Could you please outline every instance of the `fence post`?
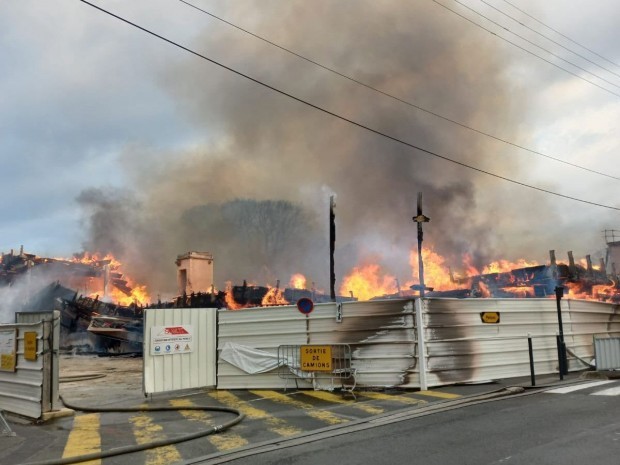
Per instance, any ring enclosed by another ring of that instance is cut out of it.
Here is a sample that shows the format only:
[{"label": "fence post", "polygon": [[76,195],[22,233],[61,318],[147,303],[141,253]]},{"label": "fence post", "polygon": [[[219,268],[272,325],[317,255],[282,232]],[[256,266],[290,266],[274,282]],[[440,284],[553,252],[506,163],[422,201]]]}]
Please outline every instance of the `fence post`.
[{"label": "fence post", "polygon": [[558,356],[558,364],[559,376],[560,380],[564,380],[564,370],[562,344],[561,337],[558,333],[556,336],[556,341]]},{"label": "fence post", "polygon": [[422,312],[423,310],[423,303],[421,298],[417,298],[415,301],[415,314],[417,333],[417,343],[418,363],[420,390],[428,390],[427,375],[427,370],[424,329],[423,316]]},{"label": "fence post", "polygon": [[530,368],[531,382],[531,386],[535,386],[535,372],[534,363],[533,350],[532,339],[531,334],[528,333],[528,346],[529,358]]}]

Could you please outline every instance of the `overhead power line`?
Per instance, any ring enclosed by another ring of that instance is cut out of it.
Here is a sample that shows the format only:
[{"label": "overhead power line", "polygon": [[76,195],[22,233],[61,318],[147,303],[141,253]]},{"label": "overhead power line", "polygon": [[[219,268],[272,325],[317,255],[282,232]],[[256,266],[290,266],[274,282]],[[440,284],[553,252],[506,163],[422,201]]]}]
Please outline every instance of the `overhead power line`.
[{"label": "overhead power line", "polygon": [[528,17],[559,35],[574,44],[577,45],[585,50],[615,66],[620,68],[620,65],[593,50],[574,40],[568,36],[539,20],[522,9],[521,9],[512,3],[506,0],[501,0],[522,13]]},{"label": "overhead power line", "polygon": [[[484,30],[498,38],[523,51],[561,70],[606,92],[620,98],[620,94],[619,94],[608,88],[586,78],[549,60],[514,42],[503,37],[473,20],[445,5],[437,0],[431,0],[431,1],[478,27]],[[576,67],[583,70],[587,73],[604,80],[598,76],[574,64],[569,62],[563,58],[559,57],[562,60],[567,62]],[[522,37],[503,26],[498,26],[510,33]],[[472,11],[481,16],[483,15],[472,9]],[[557,57],[558,56],[545,50],[548,53]],[[452,1],[464,5],[457,0]],[[543,48],[535,44],[534,44],[537,48]],[[465,8],[471,9],[466,5]],[[530,42],[526,39],[523,39],[527,42]]]},{"label": "overhead power line", "polygon": [[481,2],[525,28],[542,37],[565,50],[596,66],[620,78],[620,74],[606,67],[571,49],[565,46],[559,42],[529,26],[510,15],[504,11],[498,8],[485,0],[480,0]]},{"label": "overhead power line", "polygon": [[573,163],[564,160],[535,150],[475,128],[463,123],[422,107],[375,87],[304,56],[272,41],[266,38],[256,34],[214,14],[191,3],[185,0],[177,0],[182,3],[243,32],[288,53],[341,77],[399,102],[431,115],[479,134],[542,157],[579,169],[595,174],[620,181],[620,177],[612,175]]},{"label": "overhead power line", "polygon": [[415,145],[362,124],[295,96],[250,76],[204,55],[163,36],[141,26],[133,22],[85,0],[79,0],[79,1],[140,30],[159,39],[207,61],[246,79],[257,84],[305,105],[355,126],[400,144],[414,149],[418,151],[449,162],[495,178],[509,182],[513,184],[573,201],[617,211],[620,211],[620,207],[616,207],[586,200],[566,195],[518,181],[507,177],[478,168]]},{"label": "overhead power line", "polygon": [[[469,6],[459,0],[452,0],[477,15],[500,28],[533,46],[547,53],[553,57],[566,63],[608,84],[620,89],[620,85],[619,85],[604,78],[568,60],[520,35],[495,21]],[[580,78],[619,97],[620,95],[615,93],[603,86],[597,84],[575,73],[570,73]],[[455,13],[455,11],[442,4],[436,0],[432,1],[442,6],[446,9]],[[483,27],[474,21],[469,21],[479,27]],[[504,38],[497,34],[493,33],[496,37]],[[559,67],[561,69],[568,72],[565,68]],[[508,41],[512,44],[517,45],[512,42]]]}]

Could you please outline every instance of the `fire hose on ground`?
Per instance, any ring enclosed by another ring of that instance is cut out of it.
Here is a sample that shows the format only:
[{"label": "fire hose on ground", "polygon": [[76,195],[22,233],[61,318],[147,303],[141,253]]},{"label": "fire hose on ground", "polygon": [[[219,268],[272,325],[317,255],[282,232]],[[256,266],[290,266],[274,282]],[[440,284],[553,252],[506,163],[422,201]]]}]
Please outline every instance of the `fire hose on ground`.
[{"label": "fire hose on ground", "polygon": [[246,416],[237,409],[227,407],[207,406],[192,406],[174,407],[170,406],[152,407],[145,406],[137,407],[88,407],[73,405],[67,402],[61,397],[63,404],[68,408],[82,412],[93,413],[122,413],[172,411],[198,411],[221,412],[231,413],[237,416],[231,420],[205,430],[173,438],[162,439],[143,444],[125,446],[88,454],[28,463],[22,465],[61,465],[70,464],[100,459],[166,446],[204,437],[208,435],[223,431],[239,423]]}]

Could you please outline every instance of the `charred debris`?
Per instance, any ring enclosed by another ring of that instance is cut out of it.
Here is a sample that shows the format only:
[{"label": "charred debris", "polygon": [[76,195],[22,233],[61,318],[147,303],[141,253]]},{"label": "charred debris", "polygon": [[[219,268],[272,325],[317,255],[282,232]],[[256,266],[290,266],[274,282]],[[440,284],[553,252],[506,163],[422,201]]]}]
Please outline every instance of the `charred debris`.
[{"label": "charred debris", "polygon": [[[19,304],[17,311],[44,311],[59,310],[61,314],[61,349],[104,354],[138,354],[142,352],[143,316],[145,308],[221,308],[236,309],[250,307],[284,305],[297,302],[300,298],[311,298],[315,303],[330,302],[331,297],[315,290],[272,287],[249,285],[245,280],[241,286],[230,286],[226,292],[216,291],[210,286],[211,292],[185,292],[170,301],[160,301],[145,306],[136,302],[129,305],[121,305],[109,302],[107,296],[112,289],[128,296],[132,296],[132,289],[122,273],[110,266],[110,260],[81,260],[78,255],[72,260],[39,257],[25,252],[22,247],[19,253],[0,254],[0,288],[18,287],[20,282],[42,283],[41,279],[47,279],[48,284],[34,292],[29,287]],[[563,285],[574,298],[596,300],[620,303],[620,287],[615,262],[620,259],[620,241],[607,240],[607,256],[595,268],[589,256],[577,264],[569,251],[567,264],[557,262],[554,251],[550,251],[550,264],[531,266],[505,272],[482,274],[465,278],[451,277],[454,289],[439,291],[427,286],[426,297],[476,298],[484,297],[501,298],[543,298],[556,295],[554,289]],[[376,299],[390,299],[416,296],[420,286],[412,286],[412,290],[381,296]],[[352,296],[336,296],[336,301],[356,301]]]}]

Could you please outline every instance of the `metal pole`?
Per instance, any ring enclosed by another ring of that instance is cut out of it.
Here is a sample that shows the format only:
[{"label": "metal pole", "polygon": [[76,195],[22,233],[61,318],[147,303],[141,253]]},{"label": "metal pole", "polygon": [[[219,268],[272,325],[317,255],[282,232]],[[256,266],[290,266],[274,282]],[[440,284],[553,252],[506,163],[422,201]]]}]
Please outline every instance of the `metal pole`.
[{"label": "metal pole", "polygon": [[563,296],[564,288],[561,286],[556,286],[555,289],[557,310],[558,318],[559,332],[558,336],[559,340],[558,346],[559,354],[559,362],[560,370],[562,374],[568,374],[567,365],[566,354],[564,342],[564,338],[562,317],[561,304],[561,300]]},{"label": "metal pole", "polygon": [[[427,370],[425,339],[425,332],[423,312],[423,301],[419,298],[415,299],[414,308],[417,333],[417,344],[418,366],[420,390],[424,391],[428,389]],[[410,303],[406,305],[411,305]]]},{"label": "metal pole", "polygon": [[559,376],[560,380],[563,380],[564,370],[563,371],[562,354],[560,334],[556,335],[556,341],[558,356],[558,362]]},{"label": "metal pole", "polygon": [[424,271],[422,253],[423,231],[422,223],[431,221],[429,220],[431,219],[423,215],[422,210],[422,192],[418,192],[417,203],[417,216],[413,218],[413,221],[417,223],[417,227],[418,257],[419,273],[420,287],[420,297],[424,299],[425,293]]},{"label": "metal pole", "polygon": [[535,386],[535,371],[534,364],[533,351],[533,347],[531,335],[528,334],[528,344],[529,358],[530,368],[531,382],[531,386]]},{"label": "metal pole", "polygon": [[330,239],[330,297],[332,302],[336,302],[335,283],[335,263],[334,259],[335,245],[336,236],[335,221],[335,215],[334,211],[335,205],[334,198],[333,194],[330,198],[330,213],[329,217]]}]

